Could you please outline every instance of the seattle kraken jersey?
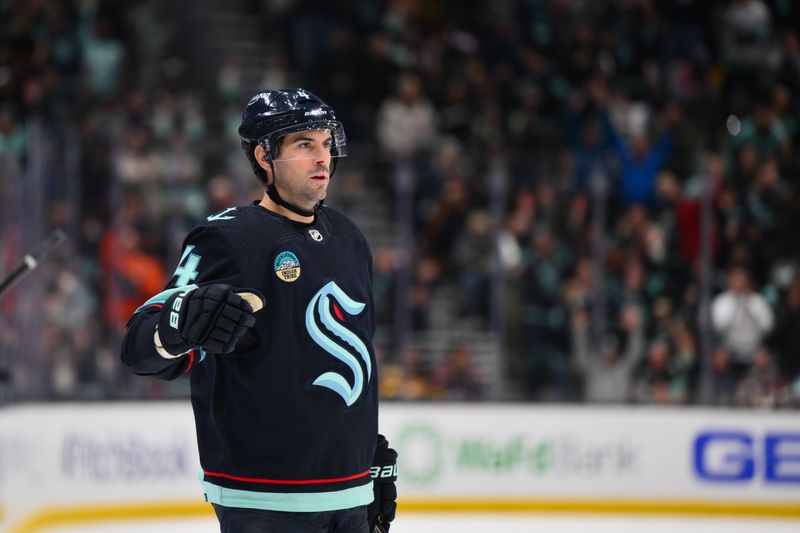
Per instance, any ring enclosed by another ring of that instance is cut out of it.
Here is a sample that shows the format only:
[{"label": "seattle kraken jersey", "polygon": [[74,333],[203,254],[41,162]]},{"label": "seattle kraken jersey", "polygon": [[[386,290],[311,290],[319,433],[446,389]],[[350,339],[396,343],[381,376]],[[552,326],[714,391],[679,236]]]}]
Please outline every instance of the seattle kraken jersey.
[{"label": "seattle kraken jersey", "polygon": [[[258,205],[231,208],[210,217],[186,237],[180,263],[164,292],[143,304],[130,320],[122,347],[122,361],[136,373],[170,380],[188,372],[206,500],[225,506],[291,511],[318,511],[351,508],[372,501],[371,467],[377,434],[377,378],[372,340],[375,327],[371,285],[371,254],[362,233],[344,215],[328,207],[320,207],[313,225],[302,226]],[[240,340],[232,354],[204,353],[198,349],[174,361],[160,357],[154,348],[153,337],[161,304],[175,287],[225,282],[237,289],[255,288],[265,296],[265,307],[257,313],[255,326]]]}]

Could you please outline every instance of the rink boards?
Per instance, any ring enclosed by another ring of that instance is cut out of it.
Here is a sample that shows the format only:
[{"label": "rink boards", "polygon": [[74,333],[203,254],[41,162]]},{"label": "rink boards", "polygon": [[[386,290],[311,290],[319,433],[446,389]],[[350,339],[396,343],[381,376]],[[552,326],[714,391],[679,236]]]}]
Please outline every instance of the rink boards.
[{"label": "rink boards", "polygon": [[[640,513],[760,516],[800,518],[800,417],[792,412],[606,407],[537,406],[513,404],[384,404],[381,408],[381,430],[400,454],[398,490],[401,510],[408,512],[491,512]],[[211,508],[202,501],[192,415],[188,403],[156,403],[31,405],[0,409],[0,531],[23,533],[45,531],[51,526],[113,520],[206,516]]]}]

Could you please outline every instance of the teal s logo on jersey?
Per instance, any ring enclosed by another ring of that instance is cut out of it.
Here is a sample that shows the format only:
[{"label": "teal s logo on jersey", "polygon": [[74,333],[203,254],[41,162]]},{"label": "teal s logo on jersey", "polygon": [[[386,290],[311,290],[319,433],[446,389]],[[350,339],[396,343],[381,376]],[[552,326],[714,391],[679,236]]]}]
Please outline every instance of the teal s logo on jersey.
[{"label": "teal s logo on jersey", "polygon": [[366,383],[371,379],[371,364],[369,351],[359,337],[334,317],[331,311],[331,303],[335,306],[337,318],[343,320],[339,306],[352,317],[364,311],[365,305],[352,299],[334,282],[330,281],[317,292],[307,306],[305,320],[307,329],[312,339],[329,354],[348,366],[354,376],[352,387],[345,377],[336,372],[326,372],[317,377],[312,384],[328,388],[341,396],[349,408],[361,395],[365,383],[363,370],[356,357],[321,330],[314,310],[318,311],[320,321],[328,331],[343,341],[355,351],[364,363],[367,372]]}]

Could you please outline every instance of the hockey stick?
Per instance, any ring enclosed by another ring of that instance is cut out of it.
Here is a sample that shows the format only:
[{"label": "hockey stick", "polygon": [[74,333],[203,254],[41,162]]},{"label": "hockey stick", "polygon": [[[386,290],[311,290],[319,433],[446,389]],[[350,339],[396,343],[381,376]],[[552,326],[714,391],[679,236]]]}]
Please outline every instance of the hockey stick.
[{"label": "hockey stick", "polygon": [[13,271],[4,278],[0,283],[0,296],[27,273],[33,270],[37,267],[39,262],[43,259],[64,241],[66,236],[61,229],[56,229],[30,253],[26,255]]}]

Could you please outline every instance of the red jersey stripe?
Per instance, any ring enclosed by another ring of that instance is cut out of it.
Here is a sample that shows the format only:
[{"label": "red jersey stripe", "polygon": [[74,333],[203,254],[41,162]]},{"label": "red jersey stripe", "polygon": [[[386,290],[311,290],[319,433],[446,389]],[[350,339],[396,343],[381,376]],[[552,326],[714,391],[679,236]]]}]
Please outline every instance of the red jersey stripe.
[{"label": "red jersey stripe", "polygon": [[236,476],[220,473],[204,471],[205,475],[213,477],[220,477],[237,481],[272,484],[293,485],[321,484],[343,482],[352,480],[367,476],[371,473],[368,469],[367,471],[357,474],[345,477],[337,478],[302,480],[283,480],[256,478],[252,478]]},{"label": "red jersey stripe", "polygon": [[184,373],[188,373],[190,370],[194,362],[195,356],[195,350],[190,350],[189,355],[190,359],[189,364],[184,372]]}]

